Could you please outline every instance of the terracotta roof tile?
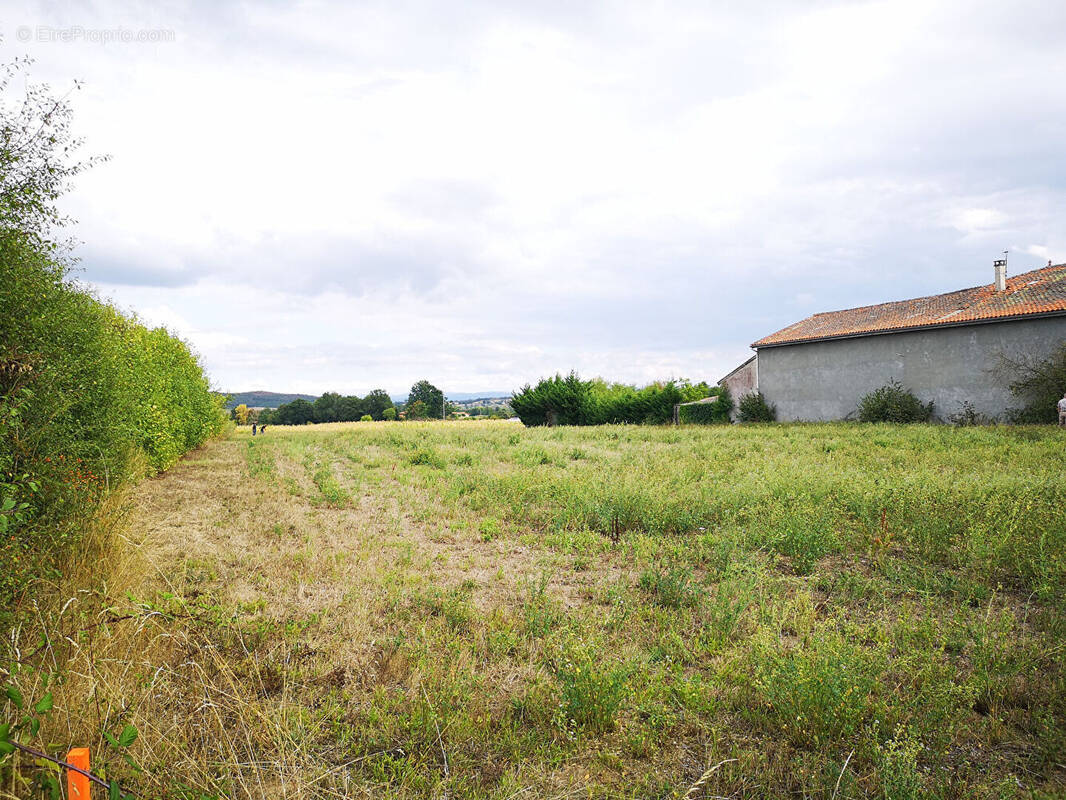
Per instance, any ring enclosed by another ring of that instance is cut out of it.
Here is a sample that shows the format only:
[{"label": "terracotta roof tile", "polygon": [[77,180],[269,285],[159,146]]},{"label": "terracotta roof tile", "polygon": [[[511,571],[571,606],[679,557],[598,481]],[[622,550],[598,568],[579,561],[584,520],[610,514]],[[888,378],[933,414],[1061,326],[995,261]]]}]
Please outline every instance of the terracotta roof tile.
[{"label": "terracotta roof tile", "polygon": [[753,348],[851,336],[857,336],[941,325],[951,325],[1066,311],[1066,264],[1058,264],[1008,278],[1005,292],[997,292],[992,284],[944,294],[839,311],[816,314],[755,342]]}]

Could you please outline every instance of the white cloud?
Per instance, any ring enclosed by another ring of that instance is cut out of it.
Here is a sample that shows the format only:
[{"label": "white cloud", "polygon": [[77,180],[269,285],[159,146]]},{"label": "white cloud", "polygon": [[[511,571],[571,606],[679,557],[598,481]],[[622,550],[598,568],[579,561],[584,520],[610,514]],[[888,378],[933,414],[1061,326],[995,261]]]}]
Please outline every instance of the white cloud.
[{"label": "white cloud", "polygon": [[1055,4],[1020,1],[1004,12],[970,0],[719,6],[677,1],[665,4],[357,4],[212,6],[180,2],[159,7],[99,3],[82,10],[26,2],[2,23],[9,49],[16,24],[171,28],[176,41],[151,45],[29,43],[38,75],[60,86],[81,77],[88,87],[74,95],[77,127],[91,152],[109,152],[113,160],[81,177],[66,206],[80,221],[84,275],[125,305],[159,314],[197,344],[217,384],[229,388],[401,390],[435,370],[457,390],[506,389],[570,367],[636,382],[669,375],[717,378],[745,357],[747,343],[810,313],[985,283],[988,261],[1010,247],[1012,271],[1038,266],[1066,247],[1057,239],[1066,210],[1066,172],[1059,154],[1066,115],[1066,65],[1059,46],[1066,16]]},{"label": "white cloud", "polygon": [[1002,230],[1008,221],[1006,215],[994,209],[988,208],[966,208],[951,212],[949,216],[951,226],[968,235],[979,234],[997,230]]}]

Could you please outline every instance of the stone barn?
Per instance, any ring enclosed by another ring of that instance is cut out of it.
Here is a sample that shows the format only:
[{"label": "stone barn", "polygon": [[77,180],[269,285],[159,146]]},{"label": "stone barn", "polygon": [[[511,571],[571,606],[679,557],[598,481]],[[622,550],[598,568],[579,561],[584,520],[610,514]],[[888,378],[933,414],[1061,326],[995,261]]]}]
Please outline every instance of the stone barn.
[{"label": "stone barn", "polygon": [[845,419],[854,415],[861,397],[895,379],[925,402],[933,401],[935,415],[942,420],[960,411],[967,401],[981,414],[995,419],[1018,404],[1008,389],[1009,379],[998,369],[1002,357],[1045,359],[1066,340],[1066,264],[1052,265],[1007,279],[1004,262],[997,262],[993,284],[938,295],[813,315],[753,343],[755,359],[740,366],[726,379],[753,376],[755,389],[777,408],[779,421],[816,421]]}]

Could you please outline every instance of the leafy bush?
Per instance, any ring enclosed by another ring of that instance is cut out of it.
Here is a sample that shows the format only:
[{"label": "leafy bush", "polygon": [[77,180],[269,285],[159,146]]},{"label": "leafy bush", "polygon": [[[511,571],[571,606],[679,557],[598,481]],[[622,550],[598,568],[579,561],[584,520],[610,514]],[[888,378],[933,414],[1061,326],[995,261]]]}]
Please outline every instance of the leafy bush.
[{"label": "leafy bush", "polygon": [[776,420],[777,407],[768,403],[760,391],[748,394],[741,398],[737,410],[737,420],[742,423],[772,422]]},{"label": "leafy bush", "polygon": [[986,416],[977,412],[975,405],[969,401],[964,401],[957,412],[948,416],[948,421],[953,425],[960,427],[964,427],[990,424],[993,420]]},{"label": "leafy bush", "polygon": [[916,396],[897,381],[891,380],[887,384],[864,396],[860,401],[858,408],[858,419],[862,422],[880,422],[905,423],[928,422],[933,416],[933,403],[923,404]]},{"label": "leafy bush", "polygon": [[1024,401],[1024,406],[1008,414],[1009,421],[1018,424],[1057,423],[1057,403],[1066,388],[1066,342],[1063,342],[1047,360],[1038,360],[1023,358],[1015,360],[1002,357],[999,371],[1011,377],[1010,389],[1013,395]]},{"label": "leafy bush", "polygon": [[878,758],[884,800],[915,800],[923,796],[917,758],[922,750],[922,745],[914,736],[901,725],[897,728],[894,738],[878,745]]},{"label": "leafy bush", "polygon": [[369,414],[365,414],[360,418],[359,422],[371,422],[373,421],[373,417]]}]

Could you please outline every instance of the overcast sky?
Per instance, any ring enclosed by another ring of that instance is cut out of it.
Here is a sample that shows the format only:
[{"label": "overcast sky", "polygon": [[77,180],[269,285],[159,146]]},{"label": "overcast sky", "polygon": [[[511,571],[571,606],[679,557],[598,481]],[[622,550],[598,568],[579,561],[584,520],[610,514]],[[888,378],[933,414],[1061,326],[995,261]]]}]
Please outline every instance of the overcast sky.
[{"label": "overcast sky", "polygon": [[6,3],[0,22],[5,56],[32,55],[32,77],[63,93],[76,78],[86,85],[71,98],[86,151],[112,158],[78,179],[64,206],[77,220],[81,276],[118,305],[182,335],[200,353],[217,389],[360,393],[380,386],[397,395],[423,377],[450,391],[511,390],[544,375],[568,370],[636,383],[674,376],[715,381],[750,354],[748,344],[811,313],[947,291],[992,282],[992,260],[1008,248],[1011,275],[1066,258],[1066,2],[996,2],[571,2],[117,3],[102,1],[77,9],[75,3]]}]

